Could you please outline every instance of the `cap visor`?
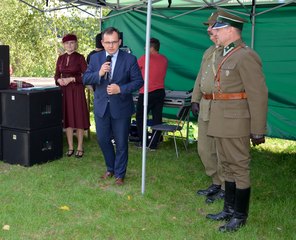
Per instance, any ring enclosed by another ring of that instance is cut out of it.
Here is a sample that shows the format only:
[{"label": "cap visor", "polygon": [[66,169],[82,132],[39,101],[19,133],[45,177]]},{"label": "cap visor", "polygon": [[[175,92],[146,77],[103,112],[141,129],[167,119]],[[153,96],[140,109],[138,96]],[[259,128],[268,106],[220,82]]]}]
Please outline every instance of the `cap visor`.
[{"label": "cap visor", "polygon": [[218,29],[228,27],[229,25],[225,23],[216,22],[212,27],[212,29]]}]

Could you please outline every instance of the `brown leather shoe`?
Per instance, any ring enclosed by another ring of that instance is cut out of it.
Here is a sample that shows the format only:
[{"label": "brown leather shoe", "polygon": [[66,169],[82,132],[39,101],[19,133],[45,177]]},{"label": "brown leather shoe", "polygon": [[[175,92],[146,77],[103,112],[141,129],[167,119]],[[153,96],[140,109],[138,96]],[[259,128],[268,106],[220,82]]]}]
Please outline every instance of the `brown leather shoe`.
[{"label": "brown leather shoe", "polygon": [[106,173],[105,171],[105,174],[101,176],[101,179],[107,179],[113,177],[114,174],[111,172],[107,171]]},{"label": "brown leather shoe", "polygon": [[120,185],[119,186],[124,184],[124,179],[122,178],[116,178],[115,183],[116,185]]}]

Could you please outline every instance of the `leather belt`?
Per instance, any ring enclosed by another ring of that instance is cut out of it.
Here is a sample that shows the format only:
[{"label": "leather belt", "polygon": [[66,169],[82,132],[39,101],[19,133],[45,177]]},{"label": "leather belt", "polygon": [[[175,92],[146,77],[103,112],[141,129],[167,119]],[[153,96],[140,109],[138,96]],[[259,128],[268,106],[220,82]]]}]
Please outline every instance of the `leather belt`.
[{"label": "leather belt", "polygon": [[209,100],[234,100],[245,99],[247,98],[247,94],[245,92],[241,92],[239,93],[217,93],[207,94],[203,94],[203,98]]}]

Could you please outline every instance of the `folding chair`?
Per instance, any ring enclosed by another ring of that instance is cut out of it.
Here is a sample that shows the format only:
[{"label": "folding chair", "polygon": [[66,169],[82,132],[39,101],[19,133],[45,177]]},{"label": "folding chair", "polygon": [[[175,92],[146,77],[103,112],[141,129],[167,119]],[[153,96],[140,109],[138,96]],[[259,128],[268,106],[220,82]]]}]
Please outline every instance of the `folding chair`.
[{"label": "folding chair", "polygon": [[148,147],[150,147],[150,145],[152,142],[157,132],[158,131],[162,131],[162,135],[164,133],[169,133],[169,132],[173,133],[174,142],[177,158],[179,157],[178,150],[177,146],[175,133],[178,131],[180,134],[184,144],[185,149],[187,150],[187,147],[186,140],[184,140],[181,130],[183,129],[183,127],[188,120],[189,115],[191,106],[190,105],[188,106],[184,106],[180,107],[178,113],[176,114],[177,118],[177,123],[175,124],[169,124],[165,123],[152,126],[151,127],[151,128],[154,132]]}]

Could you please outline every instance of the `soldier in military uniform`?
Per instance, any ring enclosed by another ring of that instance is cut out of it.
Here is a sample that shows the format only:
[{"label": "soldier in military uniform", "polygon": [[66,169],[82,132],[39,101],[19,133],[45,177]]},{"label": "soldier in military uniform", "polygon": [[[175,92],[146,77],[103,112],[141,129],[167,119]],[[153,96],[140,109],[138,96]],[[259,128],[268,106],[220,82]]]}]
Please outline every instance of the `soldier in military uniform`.
[{"label": "soldier in military uniform", "polygon": [[218,199],[224,199],[224,181],[222,175],[222,169],[217,157],[215,142],[213,136],[207,136],[208,125],[209,121],[210,99],[206,99],[202,98],[203,94],[209,94],[213,92],[214,88],[214,80],[217,70],[217,63],[221,57],[223,48],[218,46],[211,30],[213,25],[216,21],[219,12],[214,12],[204,24],[208,26],[207,31],[210,38],[215,44],[208,48],[204,53],[200,69],[196,79],[194,88],[191,100],[192,112],[198,119],[198,152],[205,169],[206,174],[211,177],[212,183],[207,189],[198,190],[196,194],[206,196],[206,202],[211,203]]},{"label": "soldier in military uniform", "polygon": [[241,33],[245,20],[235,15],[227,13],[223,13],[218,16],[212,30],[218,44],[224,47],[223,52],[223,58],[218,67],[215,82],[215,92],[210,95],[206,94],[202,97],[206,99],[211,99],[210,117],[208,129],[208,135],[214,136],[217,148],[218,155],[221,162],[225,180],[225,193],[224,206],[222,211],[216,214],[208,214],[207,217],[214,220],[227,220],[226,224],[220,227],[218,231],[229,232],[238,230],[241,226],[245,225],[248,215],[249,204],[251,188],[250,177],[250,139],[254,146],[265,142],[266,124],[268,93],[262,69],[262,63],[257,53],[245,45],[241,38]]}]

